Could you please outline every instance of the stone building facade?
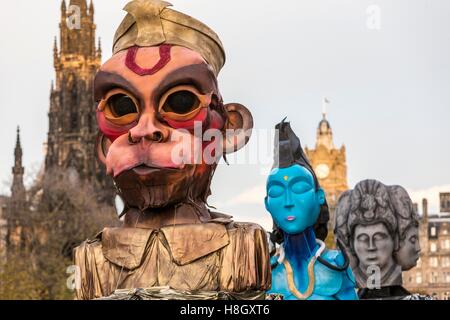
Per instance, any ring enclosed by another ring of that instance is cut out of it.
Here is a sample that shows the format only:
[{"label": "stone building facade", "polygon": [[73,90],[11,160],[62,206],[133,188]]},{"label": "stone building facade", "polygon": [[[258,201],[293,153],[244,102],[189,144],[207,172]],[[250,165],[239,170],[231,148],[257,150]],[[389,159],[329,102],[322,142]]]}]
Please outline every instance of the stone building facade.
[{"label": "stone building facade", "polygon": [[422,212],[419,235],[421,248],[420,258],[416,267],[408,271],[404,272],[403,277],[404,286],[412,292],[420,292],[429,294],[439,299],[450,300],[450,200],[449,193],[440,193],[440,212],[436,214],[430,214],[428,211],[428,203],[427,199],[423,199],[422,206]]}]

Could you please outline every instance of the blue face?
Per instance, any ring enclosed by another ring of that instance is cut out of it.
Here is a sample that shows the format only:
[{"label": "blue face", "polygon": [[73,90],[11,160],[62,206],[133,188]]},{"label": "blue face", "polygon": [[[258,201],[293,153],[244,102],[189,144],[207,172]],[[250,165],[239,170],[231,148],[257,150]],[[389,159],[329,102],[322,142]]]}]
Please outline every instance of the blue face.
[{"label": "blue face", "polygon": [[295,234],[303,232],[306,228],[313,226],[316,222],[320,213],[320,207],[325,201],[324,191],[321,189],[316,190],[315,184],[313,176],[309,170],[297,164],[284,168],[274,168],[268,178],[266,188],[267,194],[265,201],[266,208],[271,214],[278,227],[288,234]]}]

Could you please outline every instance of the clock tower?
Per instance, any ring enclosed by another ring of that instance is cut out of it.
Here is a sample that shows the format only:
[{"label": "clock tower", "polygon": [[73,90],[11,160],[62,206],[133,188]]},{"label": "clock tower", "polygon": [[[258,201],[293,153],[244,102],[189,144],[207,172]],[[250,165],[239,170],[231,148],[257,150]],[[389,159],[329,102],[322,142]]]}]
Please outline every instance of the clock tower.
[{"label": "clock tower", "polygon": [[339,149],[334,146],[332,130],[329,122],[326,117],[326,112],[324,107],[322,120],[319,123],[317,130],[317,135],[315,149],[311,149],[305,148],[305,152],[315,172],[321,186],[325,191],[327,200],[330,210],[330,219],[329,228],[334,227],[334,213],[339,196],[348,189],[347,176],[346,151],[344,144]]}]

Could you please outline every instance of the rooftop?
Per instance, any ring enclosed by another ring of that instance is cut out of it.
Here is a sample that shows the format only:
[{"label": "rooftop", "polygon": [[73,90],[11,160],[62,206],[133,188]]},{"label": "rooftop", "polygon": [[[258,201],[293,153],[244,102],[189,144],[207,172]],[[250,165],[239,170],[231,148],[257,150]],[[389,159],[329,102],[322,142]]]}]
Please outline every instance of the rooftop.
[{"label": "rooftop", "polygon": [[435,214],[430,214],[429,217],[429,221],[432,222],[450,222],[450,213],[444,212],[446,213],[441,213],[443,212]]}]

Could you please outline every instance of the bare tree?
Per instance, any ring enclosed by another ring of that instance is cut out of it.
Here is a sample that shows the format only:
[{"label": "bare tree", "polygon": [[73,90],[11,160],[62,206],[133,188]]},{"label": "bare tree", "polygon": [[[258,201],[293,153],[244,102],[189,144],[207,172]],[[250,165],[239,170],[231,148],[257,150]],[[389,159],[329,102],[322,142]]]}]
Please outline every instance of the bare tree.
[{"label": "bare tree", "polygon": [[55,169],[46,173],[45,177],[30,189],[26,209],[22,212],[16,212],[15,216],[20,226],[20,245],[13,246],[8,252],[8,268],[0,266],[0,286],[4,283],[11,283],[13,277],[7,273],[13,271],[16,264],[16,270],[27,270],[26,286],[23,282],[24,278],[16,279],[16,286],[11,285],[15,293],[0,291],[0,297],[11,297],[29,299],[71,299],[73,294],[66,286],[66,281],[69,275],[65,272],[72,263],[72,249],[88,238],[92,238],[106,226],[117,226],[119,222],[115,209],[111,206],[98,201],[100,192],[87,182],[80,181],[74,171],[68,170]]}]

